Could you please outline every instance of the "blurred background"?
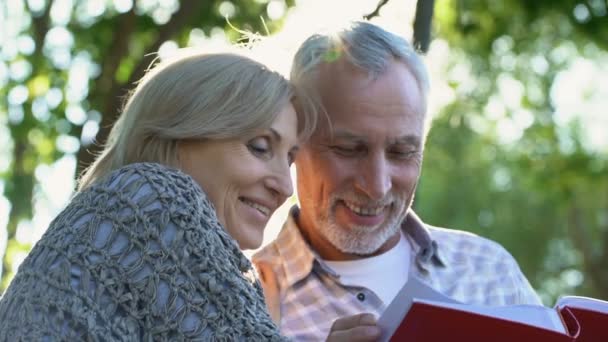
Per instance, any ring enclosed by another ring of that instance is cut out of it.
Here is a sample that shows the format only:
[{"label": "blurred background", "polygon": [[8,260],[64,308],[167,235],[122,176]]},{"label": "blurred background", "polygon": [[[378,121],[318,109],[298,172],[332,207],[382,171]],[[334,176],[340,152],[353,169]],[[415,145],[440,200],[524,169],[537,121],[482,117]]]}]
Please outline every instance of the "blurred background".
[{"label": "blurred background", "polygon": [[[163,58],[179,47],[194,46],[211,50],[239,41],[242,30],[260,33],[276,48],[271,58],[279,69],[287,70],[293,49],[313,31],[354,19],[367,18],[414,41],[423,52],[433,78],[429,112],[434,119],[427,143],[422,176],[415,203],[416,212],[429,224],[467,230],[500,242],[513,254],[547,305],[552,305],[559,295],[574,294],[608,299],[608,112],[608,0],[513,0],[493,1],[471,0],[243,0],[0,0],[0,209],[0,294],[7,286],[21,261],[73,194],[75,178],[100,147],[92,142],[103,142],[118,113],[122,97],[158,53]],[[271,220],[264,241],[274,238],[294,196]]]}]

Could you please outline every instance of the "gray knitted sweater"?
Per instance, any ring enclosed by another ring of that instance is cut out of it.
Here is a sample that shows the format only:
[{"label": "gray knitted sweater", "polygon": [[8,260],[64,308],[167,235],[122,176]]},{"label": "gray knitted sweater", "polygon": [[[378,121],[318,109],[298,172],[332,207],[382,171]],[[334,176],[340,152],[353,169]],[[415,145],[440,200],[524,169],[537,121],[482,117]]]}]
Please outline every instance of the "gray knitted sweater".
[{"label": "gray knitted sweater", "polygon": [[261,287],[256,279],[250,263],[241,252],[237,244],[220,225],[212,206],[194,180],[180,171],[156,164],[142,163],[129,165],[113,172],[78,194],[53,222],[22,264],[16,276],[0,301],[0,341],[169,341],[192,340],[253,341],[283,340],[265,308]]}]

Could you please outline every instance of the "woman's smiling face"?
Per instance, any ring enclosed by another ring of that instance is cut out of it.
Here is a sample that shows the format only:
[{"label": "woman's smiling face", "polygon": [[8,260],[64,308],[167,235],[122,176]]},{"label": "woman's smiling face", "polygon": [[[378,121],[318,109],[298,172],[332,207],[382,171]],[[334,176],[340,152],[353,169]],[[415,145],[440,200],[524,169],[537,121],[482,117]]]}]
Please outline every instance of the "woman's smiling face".
[{"label": "woman's smiling face", "polygon": [[275,120],[269,128],[260,130],[252,135],[228,139],[199,141],[181,141],[179,147],[180,168],[194,178],[214,205],[218,218],[228,232],[238,243],[241,249],[254,249],[260,246],[263,239],[263,231],[271,215],[294,192],[290,175],[290,167],[298,146],[296,113],[292,104],[288,103],[278,114]]}]

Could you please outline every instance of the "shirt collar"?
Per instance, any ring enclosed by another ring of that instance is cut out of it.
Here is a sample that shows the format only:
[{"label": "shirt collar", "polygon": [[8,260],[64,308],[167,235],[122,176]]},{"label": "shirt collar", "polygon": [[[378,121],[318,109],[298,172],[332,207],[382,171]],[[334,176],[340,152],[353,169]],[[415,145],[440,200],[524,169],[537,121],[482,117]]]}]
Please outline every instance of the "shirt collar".
[{"label": "shirt collar", "polygon": [[[286,286],[290,287],[297,282],[309,275],[313,268],[315,259],[325,271],[328,267],[323,267],[321,259],[305,240],[300,232],[297,223],[297,218],[300,211],[297,206],[293,206],[283,227],[277,238],[276,246],[284,264]],[[433,266],[446,267],[438,251],[438,245],[432,238],[428,229],[414,211],[410,209],[402,226],[404,232],[411,244],[415,255],[415,264],[420,274],[427,275]]]},{"label": "shirt collar", "polygon": [[283,262],[285,275],[285,279],[287,287],[291,287],[295,283],[304,278],[311,272],[314,261],[317,257],[309,245],[305,240],[301,234],[297,224],[297,218],[299,215],[299,208],[295,204],[290,210],[288,217],[276,240],[276,246]]},{"label": "shirt collar", "polygon": [[422,221],[414,211],[410,209],[407,214],[406,218],[402,224],[402,228],[406,236],[410,240],[415,256],[415,263],[418,269],[423,275],[427,275],[433,266],[440,267],[445,267],[445,263],[443,258],[440,255],[437,242],[433,240],[430,232]]}]

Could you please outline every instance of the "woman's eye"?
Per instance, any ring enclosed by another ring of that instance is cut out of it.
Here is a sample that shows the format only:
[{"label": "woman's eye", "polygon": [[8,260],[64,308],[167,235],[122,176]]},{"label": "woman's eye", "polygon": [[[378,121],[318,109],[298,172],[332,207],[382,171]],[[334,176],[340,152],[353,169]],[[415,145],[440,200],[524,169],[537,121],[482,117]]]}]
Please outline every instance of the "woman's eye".
[{"label": "woman's eye", "polygon": [[270,145],[269,140],[265,138],[260,137],[252,140],[247,144],[248,149],[255,154],[265,154],[269,152],[270,152]]}]

